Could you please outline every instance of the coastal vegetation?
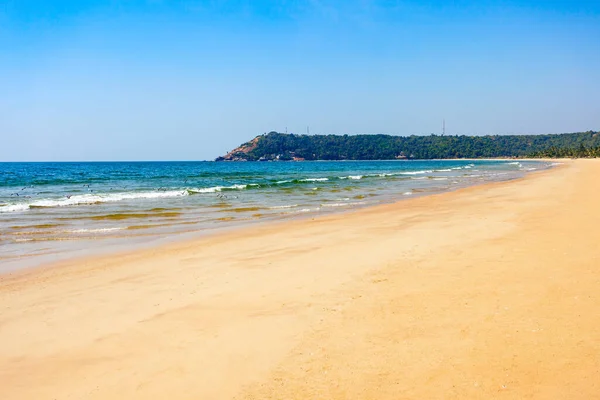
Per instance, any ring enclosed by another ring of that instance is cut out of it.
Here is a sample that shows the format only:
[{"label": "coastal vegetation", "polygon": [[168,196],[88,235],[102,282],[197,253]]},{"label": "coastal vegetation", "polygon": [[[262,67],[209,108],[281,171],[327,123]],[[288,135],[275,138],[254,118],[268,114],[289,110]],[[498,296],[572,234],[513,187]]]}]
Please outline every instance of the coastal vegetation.
[{"label": "coastal vegetation", "polygon": [[600,157],[600,146],[591,147],[587,147],[582,144],[577,147],[562,148],[554,146],[548,149],[530,154],[530,158],[596,158]]},{"label": "coastal vegetation", "polygon": [[217,161],[325,160],[371,160],[416,159],[481,158],[506,157],[597,157],[600,153],[600,131],[588,131],[576,133],[536,135],[507,135],[461,136],[454,135],[398,136],[378,134],[370,135],[302,135],[271,132],[261,135],[233,150],[224,156],[217,158]]}]

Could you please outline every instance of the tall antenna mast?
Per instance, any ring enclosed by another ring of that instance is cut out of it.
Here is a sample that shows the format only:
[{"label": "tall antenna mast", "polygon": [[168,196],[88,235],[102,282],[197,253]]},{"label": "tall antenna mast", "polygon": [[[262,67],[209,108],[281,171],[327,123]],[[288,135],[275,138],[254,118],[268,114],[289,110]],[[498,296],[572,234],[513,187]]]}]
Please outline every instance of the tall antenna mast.
[{"label": "tall antenna mast", "polygon": [[309,126],[307,126],[307,135],[311,134],[310,133],[309,130]]},{"label": "tall antenna mast", "polygon": [[445,134],[445,119],[443,119],[443,129],[442,136],[446,135]]}]

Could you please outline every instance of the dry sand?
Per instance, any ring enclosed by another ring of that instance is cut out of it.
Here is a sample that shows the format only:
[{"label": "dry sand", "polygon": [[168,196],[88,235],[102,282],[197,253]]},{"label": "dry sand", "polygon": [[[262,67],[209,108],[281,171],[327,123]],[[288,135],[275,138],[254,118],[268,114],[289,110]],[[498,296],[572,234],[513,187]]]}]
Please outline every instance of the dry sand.
[{"label": "dry sand", "polygon": [[444,399],[600,399],[600,161],[582,160],[516,181],[482,186],[318,219],[269,224],[151,250],[84,260],[0,278],[0,399],[14,399]]}]

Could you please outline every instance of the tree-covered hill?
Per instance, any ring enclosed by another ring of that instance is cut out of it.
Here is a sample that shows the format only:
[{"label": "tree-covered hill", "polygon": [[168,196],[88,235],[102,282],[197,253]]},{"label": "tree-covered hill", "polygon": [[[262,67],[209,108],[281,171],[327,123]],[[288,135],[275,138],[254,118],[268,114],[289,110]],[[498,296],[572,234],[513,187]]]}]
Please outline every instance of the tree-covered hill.
[{"label": "tree-covered hill", "polygon": [[272,132],[259,136],[237,148],[217,160],[245,161],[268,160],[371,160],[408,159],[480,158],[501,157],[522,157],[558,154],[573,154],[582,149],[594,148],[600,146],[600,133],[593,131],[576,133],[537,135],[450,136],[437,135],[423,136],[361,135],[300,135]]}]

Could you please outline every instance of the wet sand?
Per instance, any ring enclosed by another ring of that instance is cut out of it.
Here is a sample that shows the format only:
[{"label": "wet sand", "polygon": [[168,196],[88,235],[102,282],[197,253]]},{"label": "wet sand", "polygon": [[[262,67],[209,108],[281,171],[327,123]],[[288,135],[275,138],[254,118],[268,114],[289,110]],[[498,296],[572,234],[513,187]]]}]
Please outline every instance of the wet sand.
[{"label": "wet sand", "polygon": [[491,184],[310,220],[271,223],[150,250],[76,260],[57,265],[0,277],[0,376],[2,399],[490,399],[600,399],[600,210],[599,160],[580,160],[515,181]]}]

